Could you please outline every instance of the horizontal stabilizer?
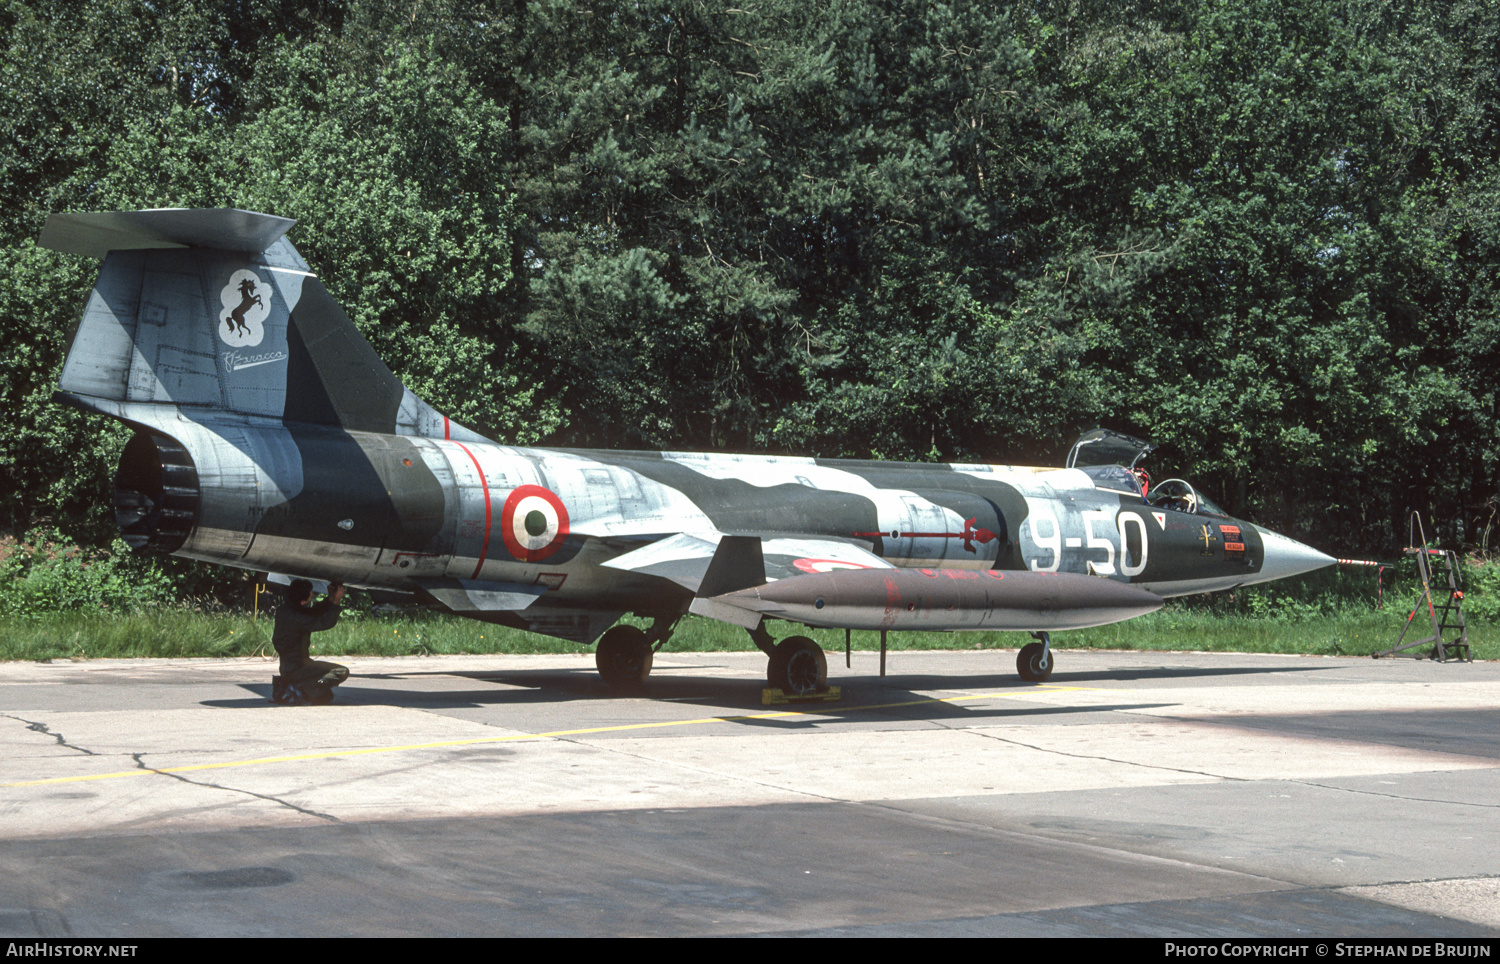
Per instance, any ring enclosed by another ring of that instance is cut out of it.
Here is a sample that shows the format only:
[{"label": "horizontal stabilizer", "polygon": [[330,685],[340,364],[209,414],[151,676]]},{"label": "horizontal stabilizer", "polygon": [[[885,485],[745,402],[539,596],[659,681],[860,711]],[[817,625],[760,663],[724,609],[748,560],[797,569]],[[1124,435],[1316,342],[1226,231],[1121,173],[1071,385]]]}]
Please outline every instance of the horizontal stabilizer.
[{"label": "horizontal stabilizer", "polygon": [[222,209],[164,209],[112,212],[56,213],[49,216],[38,242],[44,247],[68,253],[102,258],[110,251],[199,247],[250,253],[265,251],[295,225],[296,220],[228,208]]}]

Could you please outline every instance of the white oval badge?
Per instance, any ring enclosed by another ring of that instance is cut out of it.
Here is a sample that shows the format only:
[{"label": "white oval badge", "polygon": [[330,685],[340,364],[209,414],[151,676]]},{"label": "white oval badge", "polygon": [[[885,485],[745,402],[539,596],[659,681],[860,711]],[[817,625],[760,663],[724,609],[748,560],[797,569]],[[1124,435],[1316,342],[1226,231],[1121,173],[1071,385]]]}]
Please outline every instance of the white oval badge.
[{"label": "white oval badge", "polygon": [[218,332],[222,341],[233,347],[250,347],[259,345],[264,337],[263,323],[270,312],[271,287],[260,280],[255,273],[247,269],[241,269],[234,272],[221,292],[221,301],[224,307],[220,314]]}]

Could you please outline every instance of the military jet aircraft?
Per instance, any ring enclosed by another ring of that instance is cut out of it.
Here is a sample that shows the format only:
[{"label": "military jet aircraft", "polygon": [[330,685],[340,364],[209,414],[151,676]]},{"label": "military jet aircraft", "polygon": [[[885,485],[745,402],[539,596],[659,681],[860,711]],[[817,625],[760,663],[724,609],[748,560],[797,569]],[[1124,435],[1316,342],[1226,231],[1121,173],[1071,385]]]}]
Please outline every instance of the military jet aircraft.
[{"label": "military jet aircraft", "polygon": [[[394,592],[448,612],[597,646],[597,668],[610,684],[640,683],[679,619],[690,613],[743,627],[769,658],[768,682],[795,695],[826,687],[826,657],[805,635],[774,641],[767,621],[868,630],[1016,630],[1034,633],[1016,661],[1023,679],[1044,681],[1051,672],[1050,631],[1105,624],[1155,610],[1164,598],[1263,582],[1333,564],[1332,557],[1224,513],[1183,479],[1150,486],[1138,465],[1150,446],[1101,430],[1080,438],[1063,468],[903,463],[687,452],[584,451],[503,446],[451,421],[405,388],[377,356],[285,236],[294,221],[242,210],[162,210],[51,215],[40,238],[43,246],[103,259],[60,377],[57,400],[121,420],[135,429],[119,463],[114,501],[118,526],[131,546],[226,565]],[[616,623],[627,613],[649,618],[650,629]]]}]

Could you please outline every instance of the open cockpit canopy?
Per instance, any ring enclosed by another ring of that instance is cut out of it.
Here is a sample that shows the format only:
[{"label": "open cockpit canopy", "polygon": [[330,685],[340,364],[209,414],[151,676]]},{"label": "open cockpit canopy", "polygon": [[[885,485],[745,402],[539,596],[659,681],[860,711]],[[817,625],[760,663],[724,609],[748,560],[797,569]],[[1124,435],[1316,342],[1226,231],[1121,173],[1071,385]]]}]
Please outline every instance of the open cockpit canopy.
[{"label": "open cockpit canopy", "polygon": [[1138,467],[1138,463],[1156,447],[1152,444],[1111,430],[1097,428],[1082,435],[1074,444],[1067,457],[1066,468],[1081,470],[1093,480],[1096,488],[1142,496],[1150,489],[1150,479],[1144,469]]},{"label": "open cockpit canopy", "polygon": [[1097,428],[1082,435],[1075,443],[1069,453],[1066,464],[1066,468],[1083,468],[1091,466],[1122,466],[1127,469],[1133,469],[1148,454],[1156,448],[1154,443],[1144,441],[1110,430]]}]

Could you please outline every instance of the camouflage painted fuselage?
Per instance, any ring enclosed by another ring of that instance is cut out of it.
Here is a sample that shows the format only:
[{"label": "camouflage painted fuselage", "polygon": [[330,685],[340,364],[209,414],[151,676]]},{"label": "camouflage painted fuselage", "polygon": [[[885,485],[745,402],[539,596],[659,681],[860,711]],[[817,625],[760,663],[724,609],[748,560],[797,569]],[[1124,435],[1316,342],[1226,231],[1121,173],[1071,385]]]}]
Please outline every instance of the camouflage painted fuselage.
[{"label": "camouflage painted fuselage", "polygon": [[[401,592],[451,611],[578,640],[592,640],[625,611],[668,617],[690,611],[749,625],[708,597],[771,581],[842,569],[903,567],[1072,573],[1128,582],[1163,596],[1220,589],[1303,571],[1332,561],[1288,539],[1226,517],[1145,504],[1133,478],[1119,466],[1082,470],[845,461],[745,455],[528,449],[498,445],[448,420],[397,381],[284,236],[292,221],[249,212],[171,210],[52,216],[42,237],[44,245],[104,259],[59,381],[59,400],[123,420],[137,429],[120,462],[115,503],[121,530],[132,545],[232,566]],[[737,539],[738,582],[709,578],[725,537],[752,537],[753,559]]]},{"label": "camouflage painted fuselage", "polygon": [[[1105,487],[1084,471],[977,465],[938,465],[713,454],[552,450],[284,425],[269,429],[209,422],[192,426],[200,478],[200,520],[176,554],[228,565],[342,580],[352,585],[421,593],[449,580],[546,589],[533,606],[503,621],[573,638],[589,638],[623,612],[684,613],[694,594],[679,584],[648,571],[610,568],[604,563],[674,535],[754,534],[769,541],[830,540],[858,547],[896,566],[1045,571],[1100,575],[1172,596],[1259,581],[1264,545],[1260,529],[1235,519],[1149,507],[1138,493]],[[791,554],[780,563],[806,573],[857,566],[858,559],[814,549],[805,555]],[[263,471],[267,465],[298,466],[295,492]],[[212,463],[216,477],[204,478],[204,463]]]}]

